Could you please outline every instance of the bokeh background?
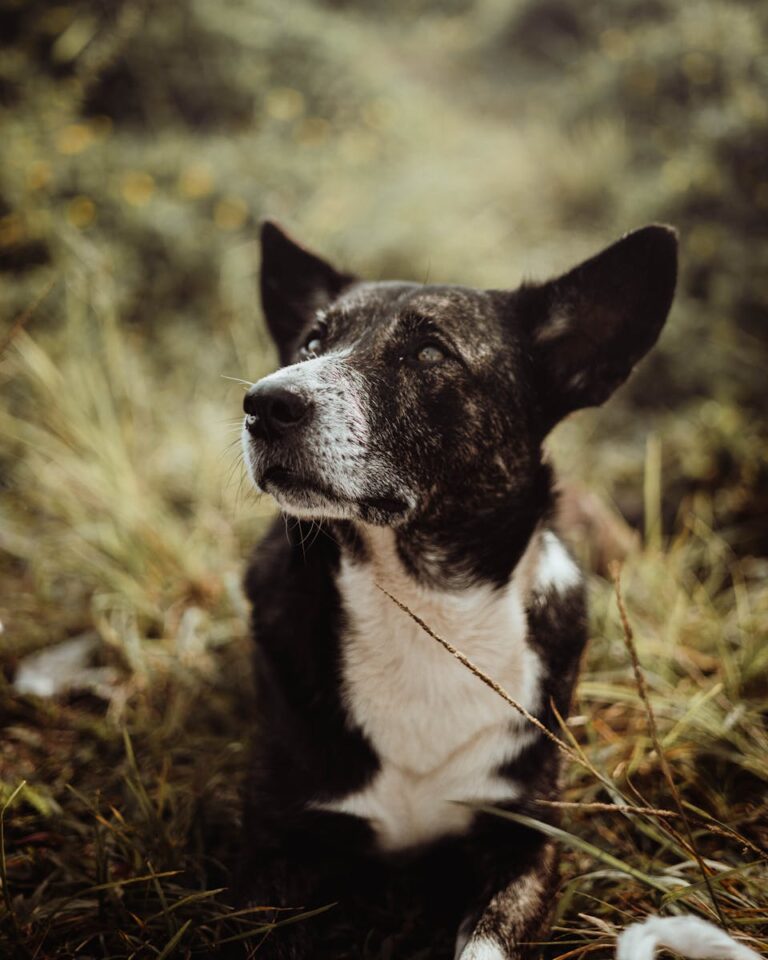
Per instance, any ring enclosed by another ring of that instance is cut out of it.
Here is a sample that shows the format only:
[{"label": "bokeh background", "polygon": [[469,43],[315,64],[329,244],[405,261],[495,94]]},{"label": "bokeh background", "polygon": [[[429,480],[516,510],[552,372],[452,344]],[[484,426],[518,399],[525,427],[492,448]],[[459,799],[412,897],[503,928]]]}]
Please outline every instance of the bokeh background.
[{"label": "bokeh background", "polygon": [[[237,793],[248,739],[247,616],[239,588],[242,565],[272,509],[244,489],[236,442],[242,387],[275,365],[257,304],[258,220],[269,214],[342,266],[366,275],[503,287],[556,274],[637,225],[664,220],[681,231],[681,280],[670,320],[656,352],[604,410],[585,412],[558,428],[550,443],[561,477],[595,494],[640,534],[625,566],[625,592],[662,728],[687,803],[721,823],[695,834],[712,861],[722,902],[715,908],[688,841],[661,821],[573,816],[568,829],[664,880],[671,900],[574,845],[567,860],[552,953],[608,956],[612,930],[643,909],[694,909],[759,937],[765,930],[766,750],[768,591],[768,427],[768,4],[761,0],[246,0],[3,0],[0,7],[0,641],[0,799],[27,781],[7,812],[0,935],[43,956],[100,955],[206,949],[229,929],[259,939],[257,917],[229,920],[224,893],[237,833]],[[614,802],[639,781],[654,804],[672,805],[624,647],[612,586],[598,567],[591,580],[594,638],[572,732],[614,788],[580,770],[569,774],[572,802]],[[30,655],[74,638],[89,658],[48,697],[35,696],[16,682]],[[396,942],[382,933],[370,956]]]}]

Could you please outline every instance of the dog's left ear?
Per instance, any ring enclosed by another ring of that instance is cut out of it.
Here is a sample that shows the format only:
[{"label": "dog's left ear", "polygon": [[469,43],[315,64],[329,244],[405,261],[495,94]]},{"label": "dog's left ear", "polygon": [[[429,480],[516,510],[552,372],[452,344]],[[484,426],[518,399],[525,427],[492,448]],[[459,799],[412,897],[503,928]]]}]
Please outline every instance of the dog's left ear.
[{"label": "dog's left ear", "polygon": [[355,281],[355,277],[338,271],[330,264],[296,242],[274,222],[266,220],[261,225],[261,240],[262,254],[260,284],[262,304],[268,328],[278,348],[281,363],[288,363],[293,354],[299,337],[317,311],[324,308],[346,287]]},{"label": "dog's left ear", "polygon": [[515,313],[528,332],[545,434],[570,411],[603,403],[627,378],[635,365],[656,342],[670,309],[675,287],[677,268],[677,234],[670,226],[652,225],[631,233],[562,276],[542,285],[525,286],[517,292]]}]

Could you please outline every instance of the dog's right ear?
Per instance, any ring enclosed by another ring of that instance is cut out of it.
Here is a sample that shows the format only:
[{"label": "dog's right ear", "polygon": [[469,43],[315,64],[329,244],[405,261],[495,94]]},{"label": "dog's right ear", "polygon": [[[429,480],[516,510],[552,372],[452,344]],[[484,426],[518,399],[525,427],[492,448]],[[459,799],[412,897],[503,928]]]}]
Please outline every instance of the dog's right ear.
[{"label": "dog's right ear", "polygon": [[541,411],[541,432],[546,433],[570,411],[603,403],[628,377],[633,368],[656,342],[670,309],[676,282],[677,236],[672,227],[653,225],[634,231],[562,276],[541,285],[524,285],[516,295],[522,323],[528,330],[531,356]]},{"label": "dog's right ear", "polygon": [[268,328],[277,346],[281,363],[287,363],[293,354],[299,337],[317,311],[326,307],[346,287],[355,281],[355,276],[338,271],[326,261],[312,253],[296,242],[274,222],[267,220],[261,225],[261,242],[262,254],[260,278],[261,301]]}]

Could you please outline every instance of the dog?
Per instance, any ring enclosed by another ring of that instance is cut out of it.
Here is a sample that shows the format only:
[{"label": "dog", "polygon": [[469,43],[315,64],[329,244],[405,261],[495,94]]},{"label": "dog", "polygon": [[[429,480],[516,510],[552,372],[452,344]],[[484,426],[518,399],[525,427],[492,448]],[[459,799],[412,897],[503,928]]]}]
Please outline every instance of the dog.
[{"label": "dog", "polygon": [[604,403],[658,339],[670,308],[676,283],[677,237],[672,228],[655,224],[636,230],[556,279],[502,291],[396,281],[367,282],[340,270],[296,242],[272,221],[262,224],[261,292],[264,314],[283,366],[250,387],[245,395],[242,446],[248,472],[257,489],[274,497],[283,513],[256,551],[245,578],[256,640],[256,744],[248,788],[243,895],[249,902],[273,908],[276,921],[285,906],[312,910],[336,902],[325,914],[273,929],[264,950],[275,957],[363,956],[365,928],[331,950],[332,922],[355,930],[348,903],[379,897],[378,877],[414,900],[433,925],[420,955],[455,957],[459,960],[517,960],[534,955],[554,897],[558,854],[545,834],[497,814],[508,810],[556,823],[555,808],[538,802],[557,800],[560,762],[557,746],[426,633],[413,615],[458,649],[552,732],[567,714],[588,630],[581,572],[553,528],[556,508],[553,475],[541,447],[550,430],[573,410]]}]

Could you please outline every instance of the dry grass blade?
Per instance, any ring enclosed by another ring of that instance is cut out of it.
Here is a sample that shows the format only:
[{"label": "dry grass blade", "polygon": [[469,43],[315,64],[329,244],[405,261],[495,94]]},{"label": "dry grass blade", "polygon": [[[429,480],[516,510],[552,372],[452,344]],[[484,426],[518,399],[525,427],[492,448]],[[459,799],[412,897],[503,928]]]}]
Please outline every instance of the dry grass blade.
[{"label": "dry grass blade", "polygon": [[490,806],[480,805],[473,805],[475,808],[511,821],[538,831],[569,846],[574,847],[605,864],[660,892],[668,892],[668,885],[591,843],[561,828],[525,815]]},{"label": "dry grass blade", "polygon": [[[185,907],[189,904],[213,898],[226,891],[226,886],[189,894],[181,898],[174,903],[169,905],[165,904],[162,910],[146,918],[146,923],[150,923],[154,920]],[[230,917],[234,914],[227,914]]]},{"label": "dry grass blade", "polygon": [[[754,861],[718,873],[714,878],[706,877],[712,886],[722,887],[724,883],[732,878],[740,876],[760,865],[760,861]],[[666,904],[680,899],[694,892],[698,889],[707,886],[705,879],[703,879],[690,884],[685,888],[680,890],[668,892],[665,896],[663,902]]]},{"label": "dry grass blade", "polygon": [[637,689],[645,709],[652,742],[684,827],[690,849],[697,863],[714,908],[722,927],[727,933],[728,927],[713,886],[705,863],[697,848],[692,828],[681,799],[668,761],[658,734],[655,715],[650,701],[643,671],[639,659],[633,633],[622,597],[620,578],[620,564],[614,564],[612,569],[617,601],[623,632],[623,638],[631,659]]},{"label": "dry grass blade", "polygon": [[336,903],[330,903],[317,908],[301,912],[293,916],[280,920],[263,923],[248,930],[238,934],[218,940],[218,944],[225,944],[237,942],[262,933],[269,933],[275,929],[299,923],[316,916],[323,914],[337,905]]},{"label": "dry grass blade", "polygon": [[[555,801],[543,799],[536,799],[537,804],[555,808],[596,812],[617,813],[641,816],[658,817],[664,819],[675,819],[680,818],[679,812],[661,808],[617,803],[608,803],[584,801]],[[710,816],[700,814],[689,814],[689,819],[714,833],[733,840],[754,852],[764,861],[768,858],[768,852],[751,841],[738,832],[725,827]]]},{"label": "dry grass blade", "polygon": [[179,944],[192,922],[191,920],[187,920],[171,938],[159,954],[156,960],[165,960],[172,955],[176,948]]},{"label": "dry grass blade", "polygon": [[181,872],[177,870],[167,870],[169,871],[152,872],[138,876],[116,880],[90,886],[78,891],[75,897],[83,897],[97,892],[115,890],[142,883],[154,883],[159,879],[176,876]]},{"label": "dry grass blade", "polygon": [[53,288],[58,278],[54,274],[30,304],[21,312],[12,325],[9,331],[0,343],[0,359],[15,338],[27,325],[41,304],[46,298]]},{"label": "dry grass blade", "polygon": [[652,816],[666,818],[675,818],[680,815],[676,812],[658,808],[637,806],[625,804],[573,801],[555,801],[538,798],[535,802],[540,805],[563,809],[583,810],[593,812],[613,812],[627,814]]},{"label": "dry grass blade", "polygon": [[553,703],[553,712],[567,736],[571,737],[573,746],[569,746],[544,724],[517,701],[496,681],[483,671],[460,650],[434,632],[431,627],[405,604],[379,585],[376,585],[383,593],[415,622],[424,632],[438,643],[467,669],[513,708],[557,746],[567,758],[585,769],[607,788],[610,794],[617,793],[615,785],[592,764],[572,735]]},{"label": "dry grass blade", "polygon": [[[0,884],[2,884],[2,895],[6,910],[6,915],[9,921],[14,939],[18,941],[19,935],[19,928],[9,888],[5,844],[5,819],[7,811],[11,808],[16,799],[22,792],[26,785],[26,781],[21,781],[0,807]],[[24,954],[28,952],[23,949]]]},{"label": "dry grass blade", "polygon": [[392,602],[418,624],[423,631],[442,646],[467,669],[506,702],[550,740],[570,759],[576,763],[583,764],[584,760],[571,748],[517,701],[492,678],[485,673],[464,654],[449,642],[435,633],[428,624],[399,600],[378,584],[379,590],[387,596]]}]

